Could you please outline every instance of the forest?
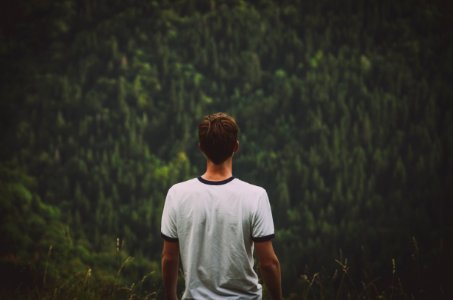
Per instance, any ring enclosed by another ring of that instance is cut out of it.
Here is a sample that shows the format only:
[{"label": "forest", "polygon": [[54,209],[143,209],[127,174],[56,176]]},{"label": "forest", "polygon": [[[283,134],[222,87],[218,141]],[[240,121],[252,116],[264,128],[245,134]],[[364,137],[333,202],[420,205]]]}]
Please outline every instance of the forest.
[{"label": "forest", "polygon": [[363,0],[142,0],[15,0],[1,8],[0,29],[0,295],[1,299],[162,299],[160,221],[166,193],[174,183],[203,174],[206,163],[197,146],[197,125],[204,115],[224,110],[236,118],[240,128],[240,150],[234,159],[234,176],[265,188],[269,194],[276,231],[274,245],[282,267],[283,292],[286,299],[447,299],[452,296],[453,244],[453,11],[448,1],[434,0],[367,1]]}]

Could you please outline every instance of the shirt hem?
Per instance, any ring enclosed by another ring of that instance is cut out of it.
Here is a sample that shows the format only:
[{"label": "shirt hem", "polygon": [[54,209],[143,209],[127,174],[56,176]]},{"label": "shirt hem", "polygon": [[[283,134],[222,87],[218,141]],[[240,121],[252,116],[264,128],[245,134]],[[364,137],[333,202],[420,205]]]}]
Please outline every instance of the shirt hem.
[{"label": "shirt hem", "polygon": [[164,235],[166,234],[161,233],[161,237],[165,240],[171,242],[178,242],[178,238],[174,238]]},{"label": "shirt hem", "polygon": [[275,236],[275,234],[270,234],[272,235],[268,235],[260,237],[252,237],[252,240],[255,242],[261,242],[268,241],[274,238]]}]

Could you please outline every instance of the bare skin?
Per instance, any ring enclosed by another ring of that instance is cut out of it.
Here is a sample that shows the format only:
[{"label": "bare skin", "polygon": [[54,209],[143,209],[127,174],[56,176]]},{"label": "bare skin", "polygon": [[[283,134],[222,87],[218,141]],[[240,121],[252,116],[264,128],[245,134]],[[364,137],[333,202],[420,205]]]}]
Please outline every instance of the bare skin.
[{"label": "bare skin", "polygon": [[272,299],[277,300],[282,300],[281,277],[280,263],[275,253],[272,245],[272,241],[265,241],[263,242],[255,242],[255,248],[258,258],[260,268],[261,276],[265,284]]},{"label": "bare skin", "polygon": [[167,300],[177,300],[177,285],[179,262],[179,242],[171,242],[164,240],[161,263],[163,280],[164,288],[164,298]]}]

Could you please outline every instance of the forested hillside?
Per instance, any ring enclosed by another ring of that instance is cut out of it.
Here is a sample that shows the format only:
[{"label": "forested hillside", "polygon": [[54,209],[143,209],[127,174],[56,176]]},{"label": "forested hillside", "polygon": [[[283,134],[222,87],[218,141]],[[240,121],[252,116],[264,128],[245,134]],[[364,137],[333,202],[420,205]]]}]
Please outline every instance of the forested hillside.
[{"label": "forested hillside", "polygon": [[452,252],[453,140],[453,13],[446,1],[414,1],[316,0],[292,1],[198,0],[158,1],[110,0],[58,1],[16,0],[1,12],[0,51],[1,80],[0,103],[0,267],[2,299],[152,299],[161,297],[160,260],[161,247],[160,220],[166,192],[176,182],[202,174],[205,162],[198,150],[196,125],[204,115],[222,110],[236,117],[240,127],[240,152],[235,157],[234,176],[267,188],[276,226],[275,247],[281,262],[285,297],[296,299],[446,298],[451,291]]}]

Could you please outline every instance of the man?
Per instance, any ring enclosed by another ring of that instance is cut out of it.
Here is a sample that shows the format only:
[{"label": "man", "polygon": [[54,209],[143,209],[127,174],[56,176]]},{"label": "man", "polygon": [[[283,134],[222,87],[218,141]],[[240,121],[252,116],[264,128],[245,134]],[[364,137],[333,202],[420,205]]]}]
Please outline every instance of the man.
[{"label": "man", "polygon": [[272,299],[282,299],[280,265],[271,241],[274,236],[274,228],[270,205],[266,191],[262,188],[237,179],[232,174],[232,157],[239,147],[237,138],[238,127],[234,119],[225,113],[216,113],[205,117],[199,125],[199,148],[205,154],[207,161],[206,172],[200,177],[176,184],[169,189],[166,199],[162,216],[161,233],[164,240],[162,259],[162,269],[165,299],[177,299],[177,285],[179,258],[180,256],[185,280],[185,289],[182,299],[262,299],[262,288],[258,281],[258,277],[253,268],[253,255],[254,247],[257,254],[262,278]]}]

